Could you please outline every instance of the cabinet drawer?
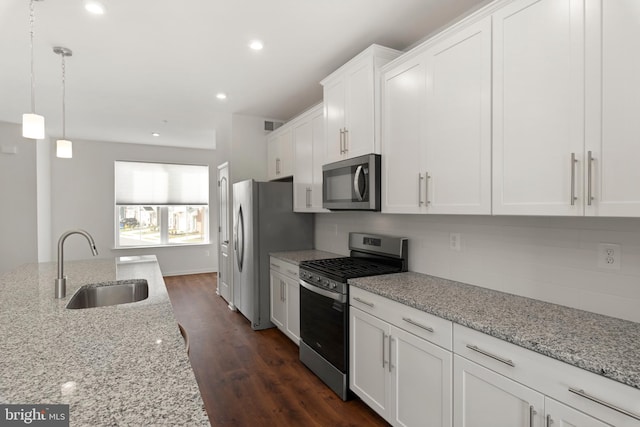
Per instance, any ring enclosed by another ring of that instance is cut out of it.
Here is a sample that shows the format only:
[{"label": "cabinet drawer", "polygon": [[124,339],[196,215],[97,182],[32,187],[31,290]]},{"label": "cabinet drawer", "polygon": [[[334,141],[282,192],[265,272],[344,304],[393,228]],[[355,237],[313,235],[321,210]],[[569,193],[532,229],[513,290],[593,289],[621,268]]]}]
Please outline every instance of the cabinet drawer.
[{"label": "cabinet drawer", "polygon": [[270,269],[276,271],[285,276],[298,281],[299,277],[299,269],[298,265],[273,257],[270,257]]},{"label": "cabinet drawer", "polygon": [[[455,353],[536,390],[555,399],[612,425],[640,427],[640,390],[588,371],[518,346],[480,332],[455,324],[453,328],[453,349]],[[593,402],[589,397],[599,399],[602,403]],[[627,411],[638,418],[625,414],[621,411]]]},{"label": "cabinet drawer", "polygon": [[448,350],[452,350],[452,322],[370,292],[351,286],[350,288],[350,305],[358,308],[366,312],[430,342],[440,346]]}]

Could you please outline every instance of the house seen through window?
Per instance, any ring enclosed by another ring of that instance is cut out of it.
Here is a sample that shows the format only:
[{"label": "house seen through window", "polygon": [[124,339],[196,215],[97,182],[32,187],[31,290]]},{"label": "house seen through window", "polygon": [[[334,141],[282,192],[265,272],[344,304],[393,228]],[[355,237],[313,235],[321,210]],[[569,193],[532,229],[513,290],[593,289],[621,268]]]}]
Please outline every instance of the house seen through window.
[{"label": "house seen through window", "polygon": [[115,161],[116,247],[122,248],[129,247],[201,244],[209,243],[208,205],[209,187],[208,166],[124,161]]}]

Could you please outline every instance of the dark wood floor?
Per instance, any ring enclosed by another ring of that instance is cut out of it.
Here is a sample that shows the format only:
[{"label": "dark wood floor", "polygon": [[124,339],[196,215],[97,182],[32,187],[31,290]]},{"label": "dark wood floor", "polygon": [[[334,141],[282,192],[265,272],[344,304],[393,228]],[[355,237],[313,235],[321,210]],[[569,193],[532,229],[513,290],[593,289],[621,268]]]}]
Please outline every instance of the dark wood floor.
[{"label": "dark wood floor", "polygon": [[388,426],[386,422],[358,399],[343,402],[298,360],[298,347],[275,328],[262,331],[252,331],[248,321],[240,314],[229,310],[225,301],[215,293],[216,285],[216,274],[198,274],[185,276],[166,277],[165,280],[176,318],[186,330],[190,340],[190,359],[212,425],[255,426]]}]

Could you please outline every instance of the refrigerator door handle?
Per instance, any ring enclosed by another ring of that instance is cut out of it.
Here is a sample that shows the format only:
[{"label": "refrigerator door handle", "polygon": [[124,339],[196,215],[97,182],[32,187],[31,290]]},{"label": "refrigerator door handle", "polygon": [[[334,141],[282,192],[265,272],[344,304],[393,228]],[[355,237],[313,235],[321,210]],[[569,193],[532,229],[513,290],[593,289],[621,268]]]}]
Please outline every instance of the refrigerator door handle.
[{"label": "refrigerator door handle", "polygon": [[235,238],[236,254],[236,259],[239,271],[242,272],[243,267],[244,253],[244,222],[242,206],[240,206],[238,212],[238,217],[237,230]]}]

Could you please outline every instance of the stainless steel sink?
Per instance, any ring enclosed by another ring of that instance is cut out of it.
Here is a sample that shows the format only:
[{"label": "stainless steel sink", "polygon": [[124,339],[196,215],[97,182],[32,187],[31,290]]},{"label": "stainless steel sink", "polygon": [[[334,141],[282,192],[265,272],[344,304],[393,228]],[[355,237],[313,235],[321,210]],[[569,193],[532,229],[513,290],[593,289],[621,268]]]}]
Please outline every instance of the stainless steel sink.
[{"label": "stainless steel sink", "polygon": [[68,309],[80,309],[107,306],[137,302],[148,298],[149,290],[147,280],[143,279],[124,280],[89,284],[82,287],[73,295],[66,307]]}]

